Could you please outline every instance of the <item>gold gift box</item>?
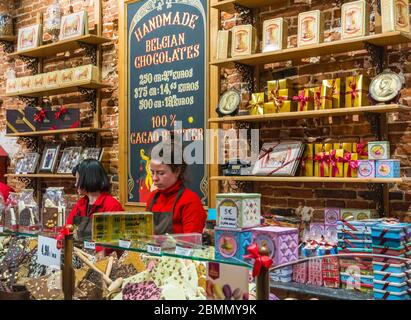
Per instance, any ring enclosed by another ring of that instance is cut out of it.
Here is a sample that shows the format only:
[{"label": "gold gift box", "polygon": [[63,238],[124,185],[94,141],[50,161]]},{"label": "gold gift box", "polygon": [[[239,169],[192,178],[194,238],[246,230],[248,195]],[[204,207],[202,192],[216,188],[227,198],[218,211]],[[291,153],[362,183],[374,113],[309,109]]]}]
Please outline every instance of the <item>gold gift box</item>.
[{"label": "gold gift box", "polygon": [[288,79],[281,79],[279,80],[271,80],[267,82],[267,88],[268,92],[271,92],[273,90],[278,90],[289,89],[293,87],[293,85],[292,80]]},{"label": "gold gift box", "polygon": [[353,1],[355,2],[344,3],[341,7],[341,21],[342,19],[341,28],[341,39],[348,39],[360,37],[363,37],[369,34],[370,18],[370,8],[365,0]]},{"label": "gold gift box", "polygon": [[256,28],[251,25],[245,25],[235,26],[231,29],[232,33],[231,52],[231,56],[234,57],[244,55],[249,55],[255,53],[258,45],[257,40],[257,33]]},{"label": "gold gift box", "polygon": [[359,107],[364,106],[369,104],[368,97],[367,98],[370,81],[369,78],[363,75],[359,75],[355,76],[350,76],[346,78],[345,106],[346,108],[353,107]]},{"label": "gold gift box", "polygon": [[264,103],[264,114],[271,113],[277,113],[292,112],[296,112],[297,110],[297,103],[294,102],[289,100],[284,100],[286,101],[280,101],[277,105],[273,102],[270,102]]},{"label": "gold gift box", "polygon": [[381,15],[382,31],[383,33],[397,31],[410,32],[409,15],[409,0],[381,0]]},{"label": "gold gift box", "polygon": [[323,80],[322,82],[322,86],[326,86],[331,87],[332,91],[332,100],[333,98],[332,104],[333,108],[339,108],[342,106],[342,102],[341,87],[341,81],[340,77],[335,79],[331,79]]},{"label": "gold gift box", "polygon": [[302,166],[302,175],[305,176],[314,176],[314,145],[312,144],[306,144],[305,150],[303,155]]},{"label": "gold gift box", "polygon": [[339,142],[341,143],[334,143],[333,145],[333,149],[343,149],[345,154],[347,152],[352,152],[353,144],[354,143],[343,142],[345,143]]},{"label": "gold gift box", "polygon": [[[333,149],[330,154],[333,158],[331,163],[330,164],[330,177],[343,177],[344,175],[344,161],[343,163],[344,155],[344,149]],[[333,166],[332,162],[333,163],[335,164]]]},{"label": "gold gift box", "polygon": [[297,110],[300,111],[306,111],[313,110],[314,108],[314,94],[312,89],[303,89],[298,92],[298,96],[293,96],[293,101],[297,102],[298,104]]},{"label": "gold gift box", "polygon": [[276,89],[272,87],[267,91],[268,101],[284,100],[288,100],[292,99],[295,94],[295,90],[291,89]]},{"label": "gold gift box", "polygon": [[358,154],[356,153],[350,153],[350,158],[349,162],[345,162],[344,165],[344,177],[357,177],[358,175],[358,163],[357,166],[352,166],[353,162],[359,161],[358,160]]},{"label": "gold gift box", "polygon": [[358,160],[367,160],[368,158],[368,144],[367,142],[364,142],[360,143],[353,143],[352,146],[352,152],[358,154]]},{"label": "gold gift box", "polygon": [[323,13],[319,10],[310,11],[299,13],[298,18],[298,26],[297,45],[298,47],[316,44],[322,43],[324,39],[324,20]]},{"label": "gold gift box", "polygon": [[263,23],[263,52],[267,52],[285,49],[287,48],[288,38],[288,24],[284,18],[274,18],[276,19],[265,20]]},{"label": "gold gift box", "polygon": [[106,243],[115,242],[119,240],[124,240],[135,241],[144,239],[153,235],[153,214],[149,212],[140,212],[136,213],[128,212],[111,212],[109,213],[96,213],[93,215],[92,230],[92,240],[95,242],[101,242]]},{"label": "gold gift box", "polygon": [[[328,143],[324,144],[315,144],[314,147],[315,157],[320,156],[328,157],[330,152],[332,148],[332,144],[331,143]],[[318,177],[321,177],[321,166],[319,161],[315,160],[314,165],[314,175]],[[328,177],[330,174],[330,168],[329,163],[328,161],[324,161],[324,167],[323,165],[324,170],[323,174],[324,177]]]},{"label": "gold gift box", "polygon": [[252,115],[260,115],[264,114],[264,92],[260,93],[254,93],[252,94],[252,98],[249,102],[249,104],[247,108],[249,109],[249,114]]},{"label": "gold gift box", "polygon": [[216,59],[218,60],[225,59],[229,58],[231,53],[229,49],[230,48],[231,40],[231,31],[229,30],[219,30],[217,36],[217,52]]},{"label": "gold gift box", "polygon": [[332,107],[332,88],[327,86],[321,86],[319,87],[315,87],[311,90],[313,90],[314,100],[314,109],[317,110],[331,109]]}]

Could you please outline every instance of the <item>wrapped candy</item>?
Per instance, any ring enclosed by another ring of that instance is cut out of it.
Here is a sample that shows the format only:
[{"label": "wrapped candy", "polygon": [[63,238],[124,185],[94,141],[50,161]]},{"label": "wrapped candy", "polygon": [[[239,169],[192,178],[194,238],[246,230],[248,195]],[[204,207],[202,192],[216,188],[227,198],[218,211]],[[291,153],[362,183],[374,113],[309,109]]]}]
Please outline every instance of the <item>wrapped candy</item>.
[{"label": "wrapped candy", "polygon": [[19,194],[18,203],[18,230],[22,232],[26,232],[39,231],[41,226],[39,216],[39,207],[34,198],[34,191],[31,189],[25,189]]},{"label": "wrapped candy", "polygon": [[13,231],[17,231],[18,227],[18,204],[19,194],[17,193],[10,193],[8,199],[7,198],[4,214],[4,223],[3,225],[5,229]]},{"label": "wrapped candy", "polygon": [[66,219],[66,204],[64,198],[64,188],[55,187],[47,188],[43,197],[42,223],[44,229],[53,229],[57,231],[56,228],[59,228],[63,226]]},{"label": "wrapped candy", "polygon": [[264,114],[264,94],[263,92],[261,93],[254,93],[252,94],[252,98],[249,103],[248,107],[250,115],[260,115]]}]

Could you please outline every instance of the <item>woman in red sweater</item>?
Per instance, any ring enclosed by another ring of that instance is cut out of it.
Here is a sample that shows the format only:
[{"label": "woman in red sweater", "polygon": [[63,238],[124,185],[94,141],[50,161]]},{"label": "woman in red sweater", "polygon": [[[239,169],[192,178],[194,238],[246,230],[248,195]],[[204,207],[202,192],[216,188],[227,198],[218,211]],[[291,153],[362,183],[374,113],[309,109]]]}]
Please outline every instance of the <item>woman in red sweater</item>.
[{"label": "woman in red sweater", "polygon": [[200,199],[196,193],[184,186],[184,175],[186,164],[174,164],[173,157],[174,153],[171,147],[171,160],[168,165],[160,158],[153,158],[150,163],[150,168],[154,185],[157,189],[151,193],[147,202],[146,210],[154,213],[154,227],[156,235],[166,234],[197,233],[202,233],[205,226],[207,216]]}]

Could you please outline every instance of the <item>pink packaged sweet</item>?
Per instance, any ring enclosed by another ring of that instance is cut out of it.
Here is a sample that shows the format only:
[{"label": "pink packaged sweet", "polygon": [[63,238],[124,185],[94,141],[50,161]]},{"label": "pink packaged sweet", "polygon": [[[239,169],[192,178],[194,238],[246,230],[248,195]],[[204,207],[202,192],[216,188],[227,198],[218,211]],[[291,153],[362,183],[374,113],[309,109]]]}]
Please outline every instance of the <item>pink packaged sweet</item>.
[{"label": "pink packaged sweet", "polygon": [[339,288],[340,284],[339,260],[338,257],[324,257],[322,263],[322,270],[324,286],[330,288]]},{"label": "pink packaged sweet", "polygon": [[324,211],[324,224],[327,225],[337,225],[338,220],[340,220],[340,208],[325,208]]},{"label": "pink packaged sweet", "polygon": [[305,284],[308,280],[308,263],[306,262],[300,262],[293,265],[293,273],[292,278],[294,282],[299,283]]},{"label": "pink packaged sweet", "polygon": [[312,285],[321,286],[323,285],[322,261],[322,258],[318,258],[320,259],[310,259],[308,263],[308,279],[307,283]]},{"label": "pink packaged sweet", "polygon": [[298,260],[298,228],[281,227],[273,226],[269,226],[267,227],[260,227],[251,229],[252,233],[252,242],[256,242],[260,248],[263,244],[269,249],[270,255],[274,262],[274,266],[275,266]]}]

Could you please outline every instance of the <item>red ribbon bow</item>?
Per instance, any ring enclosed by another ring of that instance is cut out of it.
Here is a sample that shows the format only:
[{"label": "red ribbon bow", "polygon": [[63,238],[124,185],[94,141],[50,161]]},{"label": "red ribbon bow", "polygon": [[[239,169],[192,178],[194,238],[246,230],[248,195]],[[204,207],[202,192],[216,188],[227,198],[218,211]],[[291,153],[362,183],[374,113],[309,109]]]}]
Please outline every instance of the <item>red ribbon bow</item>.
[{"label": "red ribbon bow", "polygon": [[57,249],[62,249],[63,247],[63,240],[66,238],[64,237],[70,234],[70,229],[66,226],[64,226],[60,234],[56,237],[57,243]]},{"label": "red ribbon bow", "polygon": [[351,153],[346,152],[344,156],[344,161],[349,164],[348,165],[347,177],[352,177],[352,170],[358,169],[359,165],[357,160],[351,160]]},{"label": "red ribbon bow", "polygon": [[321,152],[317,154],[316,153],[314,160],[320,164],[320,176],[323,177],[324,177],[325,173],[325,168],[324,170],[325,163],[330,161],[330,157],[325,152]]},{"label": "red ribbon bow", "polygon": [[368,156],[368,151],[366,149],[367,143],[361,142],[362,143],[357,143],[356,145],[356,149],[359,156],[369,157]]},{"label": "red ribbon bow", "polygon": [[67,113],[68,110],[66,110],[68,109],[62,106],[58,111],[56,111],[55,115],[55,119],[61,119],[62,116]]},{"label": "red ribbon bow", "polygon": [[354,83],[350,83],[349,87],[350,87],[352,91],[351,92],[351,107],[354,107],[355,105],[355,100],[359,95],[358,96],[359,89],[358,91],[356,82],[352,82]]},{"label": "red ribbon bow", "polygon": [[335,78],[332,82],[332,94],[334,95],[338,95],[339,93],[339,91],[337,91],[336,80]]},{"label": "red ribbon bow", "polygon": [[300,104],[300,111],[304,111],[304,108],[307,103],[308,102],[310,101],[309,97],[306,97],[305,95],[305,91],[303,90],[301,91],[300,91],[299,95],[293,97],[293,101],[298,101]]},{"label": "red ribbon bow", "polygon": [[43,123],[43,122],[46,117],[46,111],[43,109],[41,109],[40,112],[34,115],[34,121],[36,122]]},{"label": "red ribbon bow", "polygon": [[316,110],[322,109],[321,108],[321,91],[316,91],[315,94],[314,99],[315,97],[315,102]]},{"label": "red ribbon bow", "polygon": [[255,277],[259,275],[262,267],[263,266],[268,269],[271,268],[269,267],[273,264],[273,260],[270,257],[266,256],[260,255],[259,251],[258,246],[255,242],[253,244],[247,247],[247,251],[250,253],[246,255],[245,254],[244,258],[249,259],[255,259],[254,265],[253,268],[253,274],[252,272],[253,277]]}]

